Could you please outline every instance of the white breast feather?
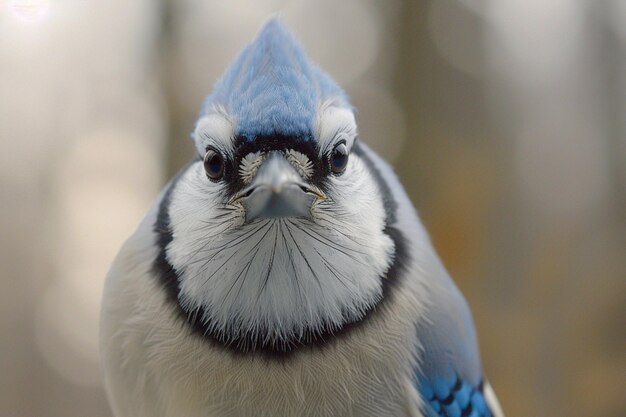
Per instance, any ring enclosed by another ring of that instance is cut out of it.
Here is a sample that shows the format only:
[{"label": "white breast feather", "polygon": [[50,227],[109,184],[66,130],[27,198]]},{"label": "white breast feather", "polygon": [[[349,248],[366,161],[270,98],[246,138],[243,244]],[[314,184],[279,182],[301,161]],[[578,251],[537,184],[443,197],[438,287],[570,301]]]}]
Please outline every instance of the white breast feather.
[{"label": "white breast feather", "polygon": [[232,228],[239,218],[234,216],[230,222],[215,220],[224,209],[209,195],[192,195],[194,188],[185,186],[186,181],[198,183],[204,182],[202,167],[199,163],[188,171],[176,187],[169,210],[174,239],[168,248],[168,259],[181,276],[181,302],[187,311],[194,312],[201,306],[205,312],[203,319],[210,322],[213,330],[236,337],[245,334],[268,334],[271,338],[284,339],[300,335],[307,330],[317,330],[325,326],[340,327],[346,319],[357,320],[367,308],[381,298],[381,276],[388,269],[394,242],[383,232],[385,216],[379,193],[363,164],[358,158],[351,158],[349,169],[356,171],[349,182],[340,176],[330,180],[340,183],[328,188],[337,191],[328,198],[360,200],[341,205],[345,211],[330,211],[336,205],[327,200],[318,201],[312,209],[314,221],[303,219],[266,219]]}]

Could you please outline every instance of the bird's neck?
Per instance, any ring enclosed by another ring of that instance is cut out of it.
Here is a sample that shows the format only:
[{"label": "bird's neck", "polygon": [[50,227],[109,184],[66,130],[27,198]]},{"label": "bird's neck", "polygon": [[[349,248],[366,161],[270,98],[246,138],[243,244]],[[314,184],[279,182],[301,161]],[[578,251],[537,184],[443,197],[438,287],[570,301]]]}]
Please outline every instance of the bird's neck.
[{"label": "bird's neck", "polygon": [[[394,267],[398,243],[384,228],[384,222],[378,218],[357,222],[331,218],[328,223],[297,218],[266,219],[235,227],[228,227],[204,206],[199,208],[189,206],[190,196],[184,194],[188,187],[176,186],[178,180],[174,180],[162,198],[155,229],[159,251],[155,264],[155,269],[182,317],[201,334],[221,344],[240,351],[265,350],[285,352],[321,340],[328,340],[330,336],[365,319],[383,299],[389,271]],[[207,218],[196,218],[199,212]]]},{"label": "bird's neck", "polygon": [[347,324],[360,321],[382,298],[382,277],[388,266],[389,260],[368,251],[366,246],[357,241],[344,238],[309,221],[297,219],[260,221],[218,238],[203,250],[192,256],[186,251],[177,251],[175,240],[168,249],[168,256],[177,272],[180,290],[178,299],[182,308],[204,325],[210,332],[227,342],[242,341],[246,344],[257,344],[264,339],[277,345],[290,344],[305,337],[337,331]]}]

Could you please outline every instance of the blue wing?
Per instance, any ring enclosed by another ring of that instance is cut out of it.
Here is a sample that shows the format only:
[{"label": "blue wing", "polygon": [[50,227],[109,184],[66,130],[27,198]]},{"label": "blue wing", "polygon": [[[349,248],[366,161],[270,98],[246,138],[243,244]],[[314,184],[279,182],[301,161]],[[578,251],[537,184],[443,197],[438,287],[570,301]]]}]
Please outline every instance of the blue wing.
[{"label": "blue wing", "polygon": [[471,314],[465,300],[440,264],[441,268],[429,283],[428,322],[421,323],[417,329],[417,336],[421,347],[418,357],[418,364],[414,372],[416,387],[423,400],[423,414],[427,417],[498,417],[495,410],[498,406],[488,404],[475,332]]},{"label": "blue wing", "polygon": [[484,387],[482,381],[477,386],[473,386],[470,382],[462,380],[458,377],[452,383],[450,379],[434,377],[432,380],[424,379],[418,382],[418,389],[424,400],[424,407],[423,411],[426,417],[493,417],[494,415],[487,404],[484,393]]}]

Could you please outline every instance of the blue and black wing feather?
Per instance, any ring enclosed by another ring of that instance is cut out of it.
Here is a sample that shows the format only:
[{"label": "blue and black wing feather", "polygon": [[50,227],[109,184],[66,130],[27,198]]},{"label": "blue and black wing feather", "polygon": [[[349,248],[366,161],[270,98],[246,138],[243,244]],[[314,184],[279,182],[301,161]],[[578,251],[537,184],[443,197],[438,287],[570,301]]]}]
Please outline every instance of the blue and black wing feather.
[{"label": "blue and black wing feather", "polygon": [[422,399],[422,413],[427,417],[495,417],[485,395],[485,387],[477,341],[471,313],[464,298],[442,266],[431,271],[432,276],[428,288],[428,309],[423,320],[418,325],[416,329],[419,346],[418,363],[414,371],[415,386]]},{"label": "blue and black wing feather", "polygon": [[423,378],[418,382],[418,389],[424,401],[424,410],[422,410],[427,417],[494,417],[486,402],[483,390],[483,384],[482,380],[475,386],[467,381],[457,376],[456,380],[448,380],[441,378],[435,378],[431,380]]}]

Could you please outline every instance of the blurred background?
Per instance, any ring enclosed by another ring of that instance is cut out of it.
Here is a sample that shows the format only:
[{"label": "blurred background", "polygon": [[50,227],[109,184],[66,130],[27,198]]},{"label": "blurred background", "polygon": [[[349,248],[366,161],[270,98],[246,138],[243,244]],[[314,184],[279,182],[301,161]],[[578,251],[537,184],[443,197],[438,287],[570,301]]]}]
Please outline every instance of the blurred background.
[{"label": "blurred background", "polygon": [[268,0],[257,1],[145,0],[0,0],[0,417],[110,417],[99,374],[97,335],[100,295],[106,271],[123,240],[130,235],[162,185],[193,154],[189,136],[201,102],[223,70],[269,15],[278,11],[312,57],[346,88],[357,108],[361,137],[395,166],[445,262],[474,310],[486,371],[508,416],[624,417],[626,409],[626,1],[592,0],[344,0],[340,1]]}]

